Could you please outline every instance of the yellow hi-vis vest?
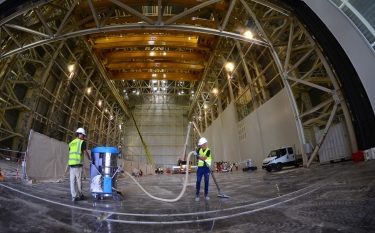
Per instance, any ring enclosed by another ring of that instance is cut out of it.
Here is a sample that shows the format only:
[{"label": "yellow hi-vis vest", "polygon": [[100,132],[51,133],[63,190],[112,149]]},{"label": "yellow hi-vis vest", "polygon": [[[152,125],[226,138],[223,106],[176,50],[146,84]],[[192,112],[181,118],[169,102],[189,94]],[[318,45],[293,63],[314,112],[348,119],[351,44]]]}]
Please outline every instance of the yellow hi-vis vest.
[{"label": "yellow hi-vis vest", "polygon": [[[212,154],[208,157],[206,155],[207,151],[209,151],[209,148],[206,148],[206,150],[204,150],[201,148],[200,147],[199,154],[199,155],[203,157],[207,157],[207,159],[205,161],[207,164],[207,166],[211,166],[212,158]],[[204,161],[201,160],[198,160],[198,167],[203,167],[204,165]]]},{"label": "yellow hi-vis vest", "polygon": [[83,164],[83,154],[81,149],[83,141],[83,140],[82,140],[78,138],[75,139],[69,143],[69,159],[68,164],[69,166],[74,165],[78,165]]}]

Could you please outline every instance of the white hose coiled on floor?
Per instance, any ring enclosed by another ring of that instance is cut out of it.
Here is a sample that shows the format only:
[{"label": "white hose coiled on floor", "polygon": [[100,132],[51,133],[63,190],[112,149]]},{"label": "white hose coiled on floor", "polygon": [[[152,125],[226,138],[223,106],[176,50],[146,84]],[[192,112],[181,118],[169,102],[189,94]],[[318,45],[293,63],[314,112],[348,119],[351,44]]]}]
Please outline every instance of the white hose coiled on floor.
[{"label": "white hose coiled on floor", "polygon": [[186,172],[185,179],[182,190],[181,191],[179,195],[174,199],[167,199],[156,197],[152,195],[144,189],[134,177],[129,173],[128,172],[124,171],[138,186],[141,190],[151,198],[157,200],[167,202],[175,202],[179,200],[184,194],[185,193],[188,181],[188,177],[189,163],[191,155],[194,154],[194,151],[190,151],[187,157],[186,166]]}]

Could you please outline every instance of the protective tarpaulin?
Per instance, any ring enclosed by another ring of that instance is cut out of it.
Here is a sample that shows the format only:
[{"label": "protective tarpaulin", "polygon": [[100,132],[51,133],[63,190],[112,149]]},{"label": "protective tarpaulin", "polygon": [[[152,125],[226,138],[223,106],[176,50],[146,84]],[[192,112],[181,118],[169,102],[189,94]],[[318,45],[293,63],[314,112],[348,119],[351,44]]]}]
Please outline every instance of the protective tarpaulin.
[{"label": "protective tarpaulin", "polygon": [[[65,175],[69,177],[68,171],[66,175],[65,171],[67,167],[68,155],[69,148],[67,143],[48,137],[44,135],[31,130],[30,132],[26,160],[26,173],[29,179],[37,181],[58,181],[63,179]],[[88,173],[88,167],[89,167],[87,158],[85,156],[84,161],[84,168],[83,177],[86,177]]]}]

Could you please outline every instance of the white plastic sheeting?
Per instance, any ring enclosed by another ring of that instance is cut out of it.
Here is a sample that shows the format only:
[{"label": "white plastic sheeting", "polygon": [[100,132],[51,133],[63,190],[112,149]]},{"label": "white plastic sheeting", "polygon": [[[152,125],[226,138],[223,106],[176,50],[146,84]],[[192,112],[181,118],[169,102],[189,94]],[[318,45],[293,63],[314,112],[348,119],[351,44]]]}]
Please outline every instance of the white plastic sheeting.
[{"label": "white plastic sheeting", "polygon": [[[69,148],[67,143],[51,138],[47,136],[31,130],[29,135],[29,139],[26,158],[26,173],[28,178],[37,181],[58,181],[63,179],[65,174],[65,170],[67,166]],[[83,177],[87,177],[89,175],[88,171],[89,163],[85,156],[84,172]],[[69,172],[69,168],[67,172]]]},{"label": "white plastic sheeting", "polygon": [[102,176],[100,175],[96,175],[91,181],[90,187],[90,191],[95,193],[96,192],[101,193],[103,192],[102,185],[102,178],[101,180]]}]

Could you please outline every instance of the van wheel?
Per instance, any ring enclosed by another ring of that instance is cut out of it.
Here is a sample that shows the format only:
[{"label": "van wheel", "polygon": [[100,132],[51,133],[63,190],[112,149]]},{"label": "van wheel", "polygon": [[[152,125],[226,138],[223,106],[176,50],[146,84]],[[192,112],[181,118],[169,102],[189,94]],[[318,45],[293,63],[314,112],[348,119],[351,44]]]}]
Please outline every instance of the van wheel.
[{"label": "van wheel", "polygon": [[275,171],[281,171],[282,169],[282,164],[278,163],[280,164],[276,164],[275,169]]}]

